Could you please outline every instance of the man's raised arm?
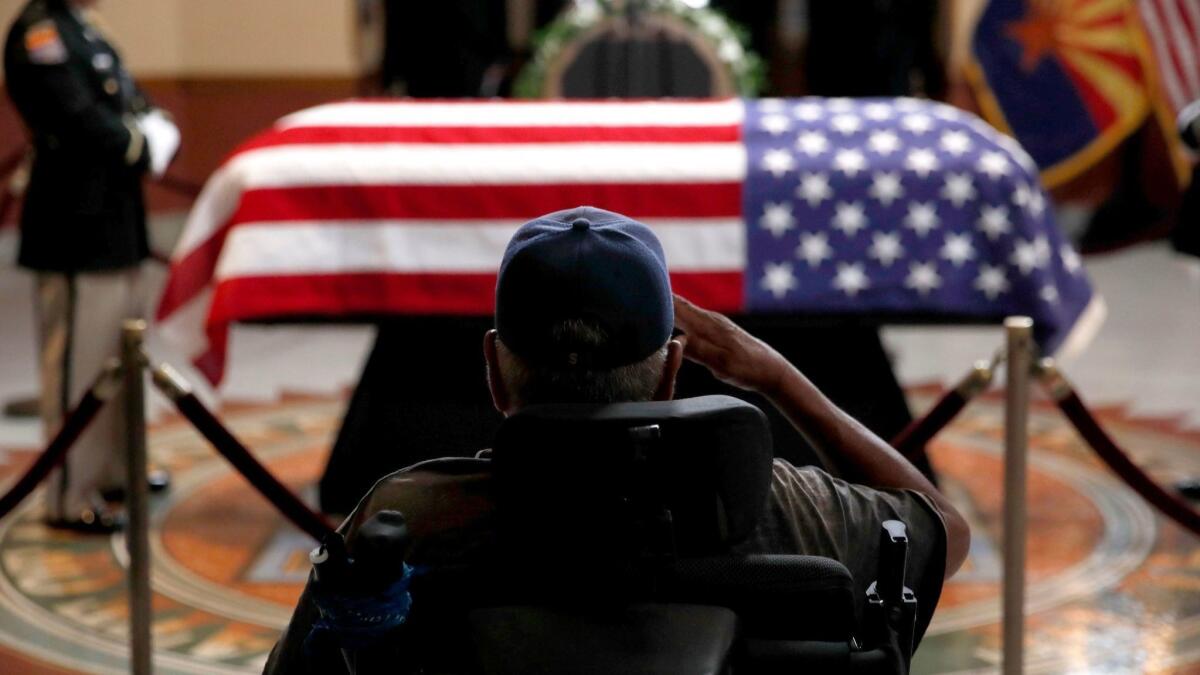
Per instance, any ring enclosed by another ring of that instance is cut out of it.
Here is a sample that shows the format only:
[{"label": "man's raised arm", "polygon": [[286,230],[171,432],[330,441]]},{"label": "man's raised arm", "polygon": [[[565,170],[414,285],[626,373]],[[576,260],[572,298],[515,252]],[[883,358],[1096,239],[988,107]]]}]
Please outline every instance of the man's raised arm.
[{"label": "man's raised arm", "polygon": [[897,488],[914,490],[929,497],[941,513],[946,527],[946,579],[959,569],[967,554],[971,533],[964,518],[942,493],[896,450],[830,401],[798,370],[773,348],[749,334],[723,315],[700,308],[678,295],[674,297],[676,326],[684,332],[685,357],[707,368],[718,379],[737,387],[762,394],[781,412],[814,447],[829,470],[845,480],[877,488]]}]

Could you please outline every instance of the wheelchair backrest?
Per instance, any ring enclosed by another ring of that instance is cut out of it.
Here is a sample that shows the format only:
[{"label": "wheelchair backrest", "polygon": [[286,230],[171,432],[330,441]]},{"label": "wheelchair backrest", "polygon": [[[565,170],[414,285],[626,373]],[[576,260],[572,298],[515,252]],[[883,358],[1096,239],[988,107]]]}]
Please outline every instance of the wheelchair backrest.
[{"label": "wheelchair backrest", "polygon": [[594,405],[551,405],[527,407],[503,422],[492,453],[498,517],[506,526],[502,533],[544,553],[546,548],[603,554],[626,540],[643,553],[687,556],[716,554],[745,539],[755,528],[767,501],[772,463],[771,438],[765,417],[758,408],[729,396],[708,396],[675,401]]}]

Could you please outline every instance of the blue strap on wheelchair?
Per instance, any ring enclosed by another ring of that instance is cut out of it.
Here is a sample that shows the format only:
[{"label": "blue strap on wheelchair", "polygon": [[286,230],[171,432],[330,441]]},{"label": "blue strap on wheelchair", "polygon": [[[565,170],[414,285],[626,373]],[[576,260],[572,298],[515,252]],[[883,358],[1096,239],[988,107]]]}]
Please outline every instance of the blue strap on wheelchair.
[{"label": "blue strap on wheelchair", "polygon": [[409,588],[413,578],[422,571],[404,562],[401,577],[381,592],[368,595],[361,595],[332,592],[318,582],[313,585],[313,599],[320,612],[320,618],[315,624],[305,641],[305,651],[309,652],[315,642],[328,640],[344,649],[358,649],[370,646],[406,621],[412,604],[412,599]]}]

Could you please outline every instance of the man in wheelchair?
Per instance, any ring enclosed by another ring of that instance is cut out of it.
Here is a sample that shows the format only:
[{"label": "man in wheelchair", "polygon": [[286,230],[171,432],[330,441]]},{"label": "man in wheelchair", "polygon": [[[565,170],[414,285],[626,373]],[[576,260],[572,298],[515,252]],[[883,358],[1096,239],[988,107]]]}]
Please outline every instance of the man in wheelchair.
[{"label": "man in wheelchair", "polygon": [[[849,672],[873,643],[891,647],[890,667],[863,672],[903,671],[935,608],[943,581],[956,571],[968,553],[969,526],[944,495],[896,451],[830,402],[787,359],[725,318],[672,294],[661,245],[648,227],[619,214],[581,206],[543,216],[521,226],[506,249],[497,280],[495,325],[483,342],[493,403],[507,417],[491,452],[419,463],[379,480],[332,539],[314,552],[315,571],[265,669],[271,673],[404,672],[729,672],[767,672],[815,655],[816,672]],[[771,458],[769,431],[759,409],[726,396],[672,401],[676,375],[684,358],[696,362],[727,383],[761,394],[788,418],[821,455],[825,468],[799,467]]]}]

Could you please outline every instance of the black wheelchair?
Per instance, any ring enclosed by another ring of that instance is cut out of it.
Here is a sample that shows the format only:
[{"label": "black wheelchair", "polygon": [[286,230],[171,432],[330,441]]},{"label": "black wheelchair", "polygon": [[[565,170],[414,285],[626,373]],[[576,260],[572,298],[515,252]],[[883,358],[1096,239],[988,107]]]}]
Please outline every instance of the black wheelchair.
[{"label": "black wheelchair", "polygon": [[[771,436],[761,410],[731,397],[709,396],[669,402],[528,407],[505,421],[498,434],[491,461],[495,505],[494,537],[487,562],[427,570],[412,578],[408,618],[383,640],[341,649],[351,672],[601,674],[906,673],[914,649],[917,599],[904,583],[908,544],[904,525],[896,520],[879,523],[882,543],[877,577],[859,603],[847,568],[833,559],[801,555],[737,554],[732,549],[752,533],[767,503],[772,467]],[[396,573],[395,558],[405,552],[407,531],[401,514],[383,510],[366,522],[352,543],[353,560],[345,556],[339,539],[318,550],[317,578],[328,587],[349,578],[361,589],[364,575]]]}]

